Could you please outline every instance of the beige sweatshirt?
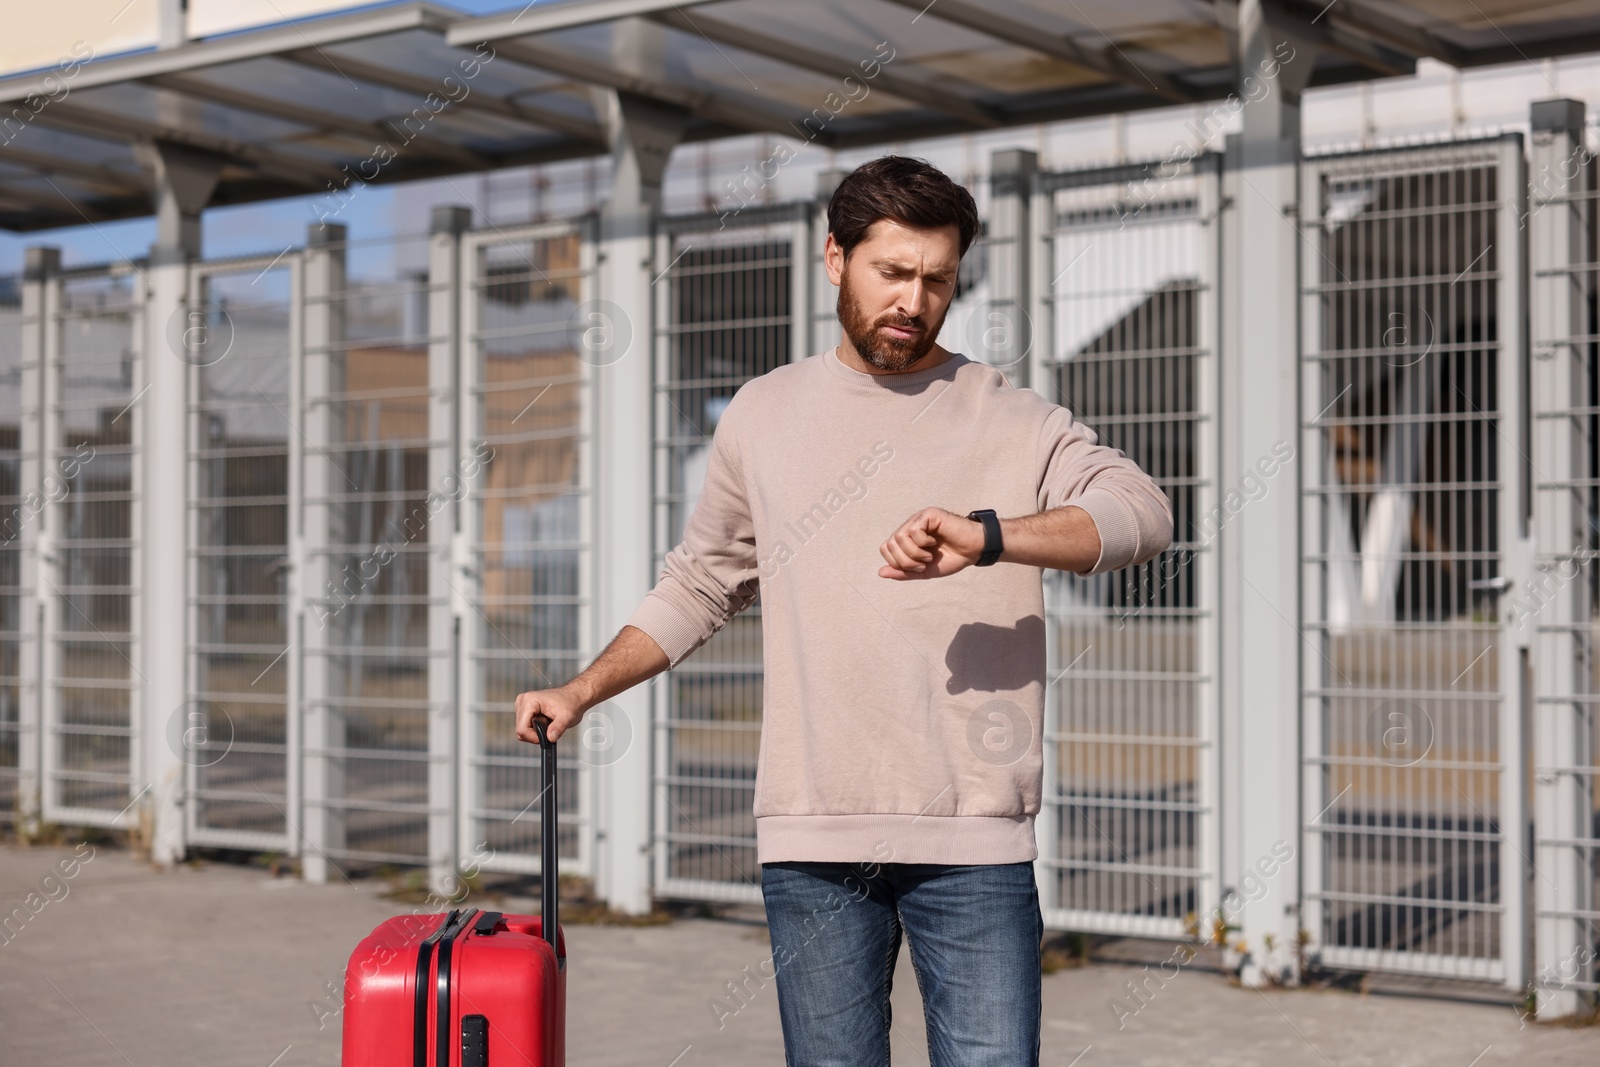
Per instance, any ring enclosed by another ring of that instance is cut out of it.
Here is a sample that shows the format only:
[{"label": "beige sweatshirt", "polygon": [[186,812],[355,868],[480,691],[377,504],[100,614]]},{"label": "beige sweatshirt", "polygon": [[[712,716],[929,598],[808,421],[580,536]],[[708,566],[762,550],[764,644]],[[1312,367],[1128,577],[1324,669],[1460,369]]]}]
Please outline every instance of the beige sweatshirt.
[{"label": "beige sweatshirt", "polygon": [[933,505],[961,514],[990,507],[1003,519],[1074,504],[1092,516],[1103,545],[1093,574],[1151,559],[1169,545],[1172,528],[1171,505],[1156,484],[1120,451],[1105,446],[1065,408],[1011,385],[1000,371],[956,353],[939,365],[896,375],[872,375],[849,368],[830,350],[749,380],[731,399],[714,432],[702,493],[652,590],[627,622],[653,637],[675,667],[762,594],[765,707],[754,799],[759,862],[816,861],[978,864],[1030,861],[1037,857],[1033,825],[1041,800],[1043,710],[1046,666],[1042,568],[1004,562],[935,579],[882,579],[879,546],[914,512]]}]

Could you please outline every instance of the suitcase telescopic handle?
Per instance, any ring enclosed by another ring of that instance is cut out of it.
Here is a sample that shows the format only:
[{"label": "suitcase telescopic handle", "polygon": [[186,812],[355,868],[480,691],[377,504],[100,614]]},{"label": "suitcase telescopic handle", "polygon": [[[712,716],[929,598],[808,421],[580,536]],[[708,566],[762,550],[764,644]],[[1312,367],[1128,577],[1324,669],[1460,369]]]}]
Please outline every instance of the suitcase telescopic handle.
[{"label": "suitcase telescopic handle", "polygon": [[559,926],[558,905],[559,872],[557,814],[557,759],[556,744],[549,739],[547,731],[548,719],[535,714],[531,722],[539,738],[542,760],[540,805],[541,809],[541,925],[544,936],[563,967],[564,961],[558,942]]}]

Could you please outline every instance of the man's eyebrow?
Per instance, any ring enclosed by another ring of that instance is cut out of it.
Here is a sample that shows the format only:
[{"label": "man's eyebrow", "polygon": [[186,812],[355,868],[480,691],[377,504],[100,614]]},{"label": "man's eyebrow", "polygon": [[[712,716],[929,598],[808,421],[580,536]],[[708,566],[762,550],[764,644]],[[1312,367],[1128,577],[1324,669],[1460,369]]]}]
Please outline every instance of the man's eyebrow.
[{"label": "man's eyebrow", "polygon": [[[872,261],[872,265],[876,267],[884,267],[896,270],[909,272],[915,269],[906,262],[883,258],[879,258]],[[956,268],[933,268],[925,273],[939,277],[946,277],[955,273]]]}]

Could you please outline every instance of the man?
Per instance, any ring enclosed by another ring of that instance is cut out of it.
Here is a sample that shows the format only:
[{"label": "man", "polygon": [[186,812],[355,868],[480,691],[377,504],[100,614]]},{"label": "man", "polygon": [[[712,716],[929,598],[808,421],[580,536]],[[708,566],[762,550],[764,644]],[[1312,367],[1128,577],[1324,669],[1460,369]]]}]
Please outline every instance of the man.
[{"label": "man", "polygon": [[956,287],[958,266],[980,225],[971,194],[923,161],[887,155],[854,170],[831,197],[825,257],[844,337],[838,347],[750,380],[737,391],[715,428],[703,491],[653,590],[597,661],[563,687],[517,696],[518,737],[534,742],[533,716],[548,716],[553,738],[578,724],[585,710],[683,661],[760,593],[763,601],[764,709],[754,811],[787,1061],[793,1067],[864,1067],[888,1064],[891,977],[904,931],[924,1002],[933,1067],[1021,1067],[1039,1062],[1041,918],[1034,876],[1034,818],[1040,808],[1046,655],[1041,568],[1096,574],[1153,558],[1171,542],[1169,501],[1135,464],[1037,393],[1013,388],[1000,371],[936,344]]}]

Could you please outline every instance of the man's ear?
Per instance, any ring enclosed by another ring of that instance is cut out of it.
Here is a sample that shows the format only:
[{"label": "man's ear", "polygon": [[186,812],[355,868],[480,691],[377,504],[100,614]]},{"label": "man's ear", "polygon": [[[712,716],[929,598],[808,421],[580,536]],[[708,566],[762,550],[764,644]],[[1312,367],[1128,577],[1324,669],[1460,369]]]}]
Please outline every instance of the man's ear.
[{"label": "man's ear", "polygon": [[[843,252],[834,234],[830,231],[826,237],[824,252],[824,260],[828,271],[830,282],[836,286],[842,283],[842,275],[848,260],[848,253]],[[839,278],[834,277],[836,253]]]}]

